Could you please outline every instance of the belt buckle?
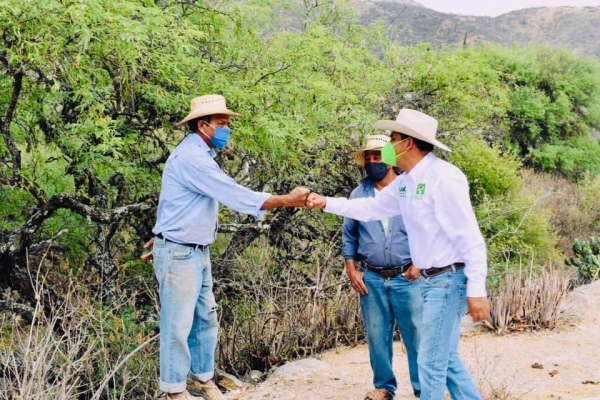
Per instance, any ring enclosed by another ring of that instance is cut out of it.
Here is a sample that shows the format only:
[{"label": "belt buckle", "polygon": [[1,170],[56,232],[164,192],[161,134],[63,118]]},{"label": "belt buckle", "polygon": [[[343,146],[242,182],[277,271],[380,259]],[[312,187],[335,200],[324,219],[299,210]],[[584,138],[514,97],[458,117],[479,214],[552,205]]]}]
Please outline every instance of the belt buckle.
[{"label": "belt buckle", "polygon": [[387,270],[382,270],[380,273],[383,277],[388,278],[395,276],[395,270],[391,269]]}]

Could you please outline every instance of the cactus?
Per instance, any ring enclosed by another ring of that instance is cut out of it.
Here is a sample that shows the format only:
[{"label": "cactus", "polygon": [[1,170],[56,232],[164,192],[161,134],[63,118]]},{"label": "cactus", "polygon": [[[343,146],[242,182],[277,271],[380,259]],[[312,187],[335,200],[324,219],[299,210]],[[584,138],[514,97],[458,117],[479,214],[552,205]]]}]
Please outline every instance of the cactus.
[{"label": "cactus", "polygon": [[578,271],[579,277],[584,283],[589,283],[596,279],[600,278],[600,237],[592,237],[587,241],[582,241],[575,239],[573,246],[574,257],[567,259],[566,264],[576,267]]}]

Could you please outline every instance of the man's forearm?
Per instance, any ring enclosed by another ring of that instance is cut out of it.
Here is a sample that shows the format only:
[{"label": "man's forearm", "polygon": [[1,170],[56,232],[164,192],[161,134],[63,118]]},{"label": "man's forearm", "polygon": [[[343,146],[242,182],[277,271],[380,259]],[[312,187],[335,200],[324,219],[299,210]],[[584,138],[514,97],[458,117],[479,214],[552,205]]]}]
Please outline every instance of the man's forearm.
[{"label": "man's forearm", "polygon": [[290,193],[283,195],[272,195],[265,201],[261,207],[261,210],[266,210],[274,208],[285,207],[305,207],[307,197],[310,193],[310,189],[303,187],[295,187]]},{"label": "man's forearm", "polygon": [[261,207],[261,210],[266,210],[275,208],[286,207],[294,207],[289,195],[271,195],[263,204]]}]

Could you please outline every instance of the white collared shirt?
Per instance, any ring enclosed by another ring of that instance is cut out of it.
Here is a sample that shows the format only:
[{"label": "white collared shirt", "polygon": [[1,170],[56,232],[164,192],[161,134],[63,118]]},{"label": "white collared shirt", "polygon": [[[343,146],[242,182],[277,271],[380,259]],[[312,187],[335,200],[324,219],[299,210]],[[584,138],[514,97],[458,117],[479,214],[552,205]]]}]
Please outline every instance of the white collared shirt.
[{"label": "white collared shirt", "polygon": [[349,200],[344,198],[328,198],[324,211],[363,221],[380,220],[384,218],[402,214],[408,235],[410,252],[414,265],[421,269],[446,266],[458,262],[465,263],[465,274],[467,278],[467,297],[486,297],[487,255],[486,246],[470,202],[468,182],[465,176],[457,167],[436,157],[433,153],[429,153],[415,165],[409,173],[404,173],[388,186],[376,198],[365,198]]}]

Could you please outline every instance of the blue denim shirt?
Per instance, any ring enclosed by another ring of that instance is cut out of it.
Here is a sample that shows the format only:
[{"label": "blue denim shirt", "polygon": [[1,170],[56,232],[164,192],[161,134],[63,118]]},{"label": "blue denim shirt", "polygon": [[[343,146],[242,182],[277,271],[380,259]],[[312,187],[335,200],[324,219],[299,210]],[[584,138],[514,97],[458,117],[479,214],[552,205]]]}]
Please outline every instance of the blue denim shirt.
[{"label": "blue denim shirt", "polygon": [[173,151],[166,162],[162,178],[162,183],[157,213],[157,221],[153,229],[154,235],[162,233],[165,238],[180,243],[189,243],[205,245],[211,244],[216,239],[218,208],[219,202],[238,212],[252,215],[258,220],[262,218],[266,211],[260,209],[265,201],[270,197],[269,193],[252,191],[240,185],[222,171],[214,160],[215,154],[198,134],[192,133],[187,135]]},{"label": "blue denim shirt", "polygon": [[[371,266],[383,268],[403,265],[410,261],[409,242],[402,217],[400,215],[389,219],[388,234],[386,235],[381,221],[362,222],[349,218],[344,218],[343,227],[342,256],[346,259],[363,260]],[[375,190],[373,184],[368,178],[364,178],[359,186],[353,190],[349,198],[375,197]]]}]

